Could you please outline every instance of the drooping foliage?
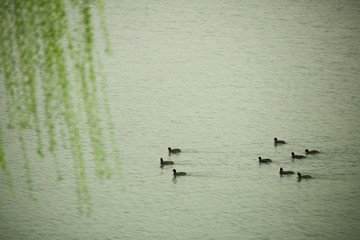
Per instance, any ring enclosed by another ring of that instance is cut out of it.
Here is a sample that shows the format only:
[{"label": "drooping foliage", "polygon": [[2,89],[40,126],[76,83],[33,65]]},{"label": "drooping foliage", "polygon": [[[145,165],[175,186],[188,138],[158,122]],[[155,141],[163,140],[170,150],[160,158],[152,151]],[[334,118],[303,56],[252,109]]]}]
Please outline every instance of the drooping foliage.
[{"label": "drooping foliage", "polygon": [[[10,189],[12,189],[13,181],[11,173],[11,164],[7,158],[3,142],[5,132],[13,131],[17,134],[24,160],[24,171],[30,195],[35,198],[27,143],[25,133],[32,132],[39,158],[49,155],[53,158],[58,180],[62,180],[61,160],[57,153],[63,148],[67,148],[72,158],[80,211],[90,212],[91,206],[89,189],[85,166],[85,144],[89,145],[95,165],[96,174],[100,179],[109,178],[113,173],[109,159],[110,154],[119,171],[119,157],[115,141],[111,116],[106,97],[105,79],[98,76],[103,75],[99,66],[99,55],[95,42],[96,37],[95,30],[97,25],[102,32],[105,51],[109,52],[108,36],[103,14],[103,5],[101,0],[0,0],[0,85],[4,90],[0,100],[3,115],[0,119],[0,165],[5,175]],[[104,135],[110,136],[111,141],[110,148],[104,145]]]}]

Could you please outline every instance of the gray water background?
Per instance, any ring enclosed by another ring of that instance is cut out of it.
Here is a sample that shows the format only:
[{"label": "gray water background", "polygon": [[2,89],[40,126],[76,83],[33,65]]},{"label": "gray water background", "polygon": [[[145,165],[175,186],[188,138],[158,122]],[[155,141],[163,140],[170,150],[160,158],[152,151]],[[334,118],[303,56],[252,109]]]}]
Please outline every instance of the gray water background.
[{"label": "gray water background", "polygon": [[[101,183],[94,175],[94,166],[89,162],[87,170],[93,211],[90,217],[78,214],[72,163],[72,159],[62,159],[64,179],[58,183],[52,161],[35,157],[31,164],[37,201],[30,200],[25,182],[22,152],[6,137],[7,154],[14,181],[15,196],[10,196],[4,175],[0,174],[0,239],[334,239],[358,239],[360,232],[360,150],[359,146],[360,134],[360,69],[360,1],[327,1],[287,0],[233,1],[229,0],[213,1],[122,1],[108,0],[105,4],[113,55],[103,59],[108,85],[109,98],[121,155],[123,178],[113,178]],[[297,181],[296,176],[278,176],[279,167],[312,175],[314,179]],[[305,148],[320,150],[320,154],[300,160],[292,160],[290,153],[304,154]],[[159,157],[176,162],[174,166],[159,167]],[[182,154],[168,156],[167,150],[169,146],[183,149]],[[187,172],[188,176],[173,178],[172,168]],[[273,163],[260,165],[256,159],[260,156],[273,159]],[[273,137],[286,140],[289,144],[274,147]]]}]

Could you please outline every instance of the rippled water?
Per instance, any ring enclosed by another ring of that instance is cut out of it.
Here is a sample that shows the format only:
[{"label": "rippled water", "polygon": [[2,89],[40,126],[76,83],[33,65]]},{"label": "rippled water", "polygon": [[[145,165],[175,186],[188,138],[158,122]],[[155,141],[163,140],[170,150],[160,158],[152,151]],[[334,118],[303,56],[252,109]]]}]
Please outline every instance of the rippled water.
[{"label": "rippled water", "polygon": [[[291,1],[287,0],[257,1],[116,1],[106,1],[107,19],[114,56],[104,59],[112,108],[121,152],[124,177],[99,183],[90,167],[88,171],[93,211],[90,217],[78,214],[71,159],[64,159],[65,174],[63,181],[57,182],[52,161],[34,160],[32,166],[37,201],[30,200],[24,181],[21,155],[16,148],[10,154],[12,160],[10,166],[16,182],[14,187],[15,197],[9,195],[4,176],[0,174],[0,239],[343,239],[357,239],[360,233],[360,162],[360,96],[359,66],[360,60],[360,1]],[[295,176],[279,176],[279,167],[312,175],[313,179],[298,180]],[[320,150],[320,154],[297,160],[292,159],[290,153],[303,154],[306,148]],[[159,157],[176,162],[174,166],[159,167]],[[168,156],[167,151],[168,146],[183,149],[181,154]],[[187,172],[188,176],[173,178],[172,168]],[[258,164],[258,156],[274,160],[271,164]],[[286,140],[286,145],[274,146],[273,137]],[[7,136],[7,144],[11,145],[11,136]]]}]

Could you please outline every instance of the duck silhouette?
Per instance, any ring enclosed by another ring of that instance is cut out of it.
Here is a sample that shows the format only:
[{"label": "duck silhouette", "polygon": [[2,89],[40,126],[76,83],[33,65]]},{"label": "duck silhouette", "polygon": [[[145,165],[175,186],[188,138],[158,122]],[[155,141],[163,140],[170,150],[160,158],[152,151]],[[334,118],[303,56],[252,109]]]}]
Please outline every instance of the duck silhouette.
[{"label": "duck silhouette", "polygon": [[283,171],[283,168],[280,168],[280,170],[279,174],[284,175],[290,174],[294,174],[294,172],[292,171]]},{"label": "duck silhouette", "polygon": [[163,158],[160,158],[160,164],[163,165],[171,165],[175,163],[172,161],[164,161]]},{"label": "duck silhouette", "polygon": [[259,159],[259,163],[268,163],[272,162],[272,160],[267,158],[268,159],[262,159],[261,157],[257,158]]},{"label": "duck silhouette", "polygon": [[309,175],[301,175],[301,174],[299,171],[297,174],[299,179],[306,179],[313,178]]},{"label": "duck silhouette", "polygon": [[305,156],[301,155],[295,155],[295,154],[293,151],[292,154],[291,152],[292,158],[301,159],[301,158],[305,158]]},{"label": "duck silhouette", "polygon": [[179,149],[173,149],[169,147],[168,148],[169,154],[175,153],[179,153],[182,151]]},{"label": "duck silhouette", "polygon": [[310,151],[307,149],[305,149],[305,153],[308,154],[316,154],[320,152],[316,150],[310,150]]},{"label": "duck silhouette", "polygon": [[278,140],[275,136],[274,141],[274,143],[277,144],[285,144],[286,142],[282,140]]},{"label": "duck silhouette", "polygon": [[188,174],[185,172],[177,172],[176,169],[173,169],[173,175],[176,176],[184,176]]}]

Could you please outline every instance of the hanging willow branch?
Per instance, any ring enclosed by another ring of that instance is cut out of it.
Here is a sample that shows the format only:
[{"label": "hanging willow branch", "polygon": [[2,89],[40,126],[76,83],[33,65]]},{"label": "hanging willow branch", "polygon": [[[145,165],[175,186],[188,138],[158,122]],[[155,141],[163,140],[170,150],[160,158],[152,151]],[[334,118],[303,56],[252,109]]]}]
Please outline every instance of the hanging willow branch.
[{"label": "hanging willow branch", "polygon": [[[6,96],[1,97],[1,106],[6,109],[6,118],[0,118],[7,123],[0,125],[17,132],[23,155],[25,174],[29,191],[32,195],[34,186],[31,175],[30,160],[28,156],[28,146],[24,137],[24,131],[32,130],[36,139],[37,153],[39,157],[43,157],[48,151],[53,158],[58,180],[62,179],[60,161],[57,153],[63,146],[68,146],[72,156],[78,196],[81,212],[86,208],[90,213],[91,207],[88,183],[85,169],[84,140],[88,138],[96,168],[96,175],[101,179],[110,177],[112,173],[104,140],[105,133],[111,135],[113,157],[119,171],[119,155],[116,147],[113,126],[104,88],[105,83],[99,83],[96,56],[95,52],[93,14],[94,8],[99,10],[106,51],[109,52],[109,42],[103,15],[103,5],[101,0],[50,0],[1,0],[0,5],[0,54],[1,66],[0,77],[5,80],[2,84],[6,90]],[[0,130],[0,165],[7,179],[9,188],[12,189],[13,182],[3,142],[4,132]],[[107,121],[106,126],[110,126],[105,132],[101,124],[100,108],[104,107]],[[42,135],[45,130],[48,141],[44,143]],[[44,146],[48,146],[48,150],[44,150]],[[63,144],[59,144],[59,139]]]}]

